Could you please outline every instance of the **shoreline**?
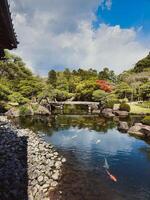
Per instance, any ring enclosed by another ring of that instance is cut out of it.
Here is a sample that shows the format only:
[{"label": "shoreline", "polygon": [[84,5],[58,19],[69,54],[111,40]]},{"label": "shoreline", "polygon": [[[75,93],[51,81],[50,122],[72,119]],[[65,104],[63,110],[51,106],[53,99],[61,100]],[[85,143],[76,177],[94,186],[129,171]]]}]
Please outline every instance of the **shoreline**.
[{"label": "shoreline", "polygon": [[50,195],[51,191],[55,190],[61,177],[63,163],[67,161],[54,149],[53,145],[47,143],[38,135],[32,131],[28,129],[20,129],[10,123],[12,122],[5,117],[0,115],[0,147],[3,151],[1,153],[2,158],[0,162],[0,173],[6,174],[2,178],[0,185],[3,185],[4,190],[1,192],[0,190],[0,199],[12,199],[16,200],[20,199],[41,200],[46,200],[50,199]]}]

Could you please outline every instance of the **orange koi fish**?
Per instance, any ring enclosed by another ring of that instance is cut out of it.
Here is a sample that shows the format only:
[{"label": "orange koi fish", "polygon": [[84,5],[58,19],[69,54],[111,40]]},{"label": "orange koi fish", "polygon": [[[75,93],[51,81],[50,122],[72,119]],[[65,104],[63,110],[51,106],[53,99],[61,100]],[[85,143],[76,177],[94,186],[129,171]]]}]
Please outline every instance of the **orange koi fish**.
[{"label": "orange koi fish", "polygon": [[117,178],[113,175],[107,170],[106,171],[108,175],[112,181],[117,182]]}]

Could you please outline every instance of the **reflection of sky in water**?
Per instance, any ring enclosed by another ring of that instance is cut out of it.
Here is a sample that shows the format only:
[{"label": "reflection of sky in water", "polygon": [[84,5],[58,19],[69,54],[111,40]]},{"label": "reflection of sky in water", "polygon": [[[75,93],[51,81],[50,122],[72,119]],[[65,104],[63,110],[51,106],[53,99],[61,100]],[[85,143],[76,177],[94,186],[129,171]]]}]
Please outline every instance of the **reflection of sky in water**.
[{"label": "reflection of sky in water", "polygon": [[[67,130],[54,131],[51,136],[46,136],[46,140],[52,143],[60,150],[73,152],[77,163],[76,164],[78,169],[83,168],[90,171],[94,171],[98,168],[104,171],[103,164],[104,166],[104,157],[107,157],[108,162],[110,166],[110,170],[119,178],[119,185],[117,185],[117,190],[123,194],[132,193],[134,199],[136,199],[137,193],[139,196],[137,199],[145,198],[144,200],[150,199],[149,186],[150,188],[150,162],[147,158],[146,153],[143,153],[141,149],[149,148],[149,145],[142,141],[130,136],[127,134],[121,134],[118,130],[114,129],[108,129],[107,133],[93,131],[86,128],[79,129],[78,127],[71,127]],[[98,140],[100,143],[96,144]],[[99,174],[100,178],[102,176]]]},{"label": "reflection of sky in water", "polygon": [[[89,130],[88,128],[82,129],[75,128],[71,127],[70,129],[61,131],[55,132],[53,134],[49,139],[54,145],[59,146],[60,146],[69,150],[70,149],[76,149],[77,151],[82,150],[92,151],[93,148],[98,152],[102,154],[114,155],[118,153],[117,152],[121,151],[125,151],[127,153],[131,151],[132,150],[132,146],[136,139],[132,137],[127,137],[127,135],[125,134],[119,134],[117,130],[113,129],[108,131],[108,133],[101,133],[94,131]],[[99,144],[96,140],[100,140]]]},{"label": "reflection of sky in water", "polygon": [[[87,128],[80,129],[76,127],[71,127],[67,130],[62,130],[55,132],[53,132],[52,136],[46,136],[46,140],[54,144],[57,148],[62,149],[66,151],[73,151],[76,156],[77,159],[81,162],[87,165],[94,165],[94,163],[99,164],[95,162],[97,162],[101,163],[101,166],[105,156],[108,158],[111,157],[111,159],[109,159],[111,164],[114,165],[121,159],[128,163],[129,158],[130,160],[133,153],[136,159],[137,156],[137,152],[135,150],[141,147],[146,145],[144,141],[135,139],[134,137],[131,137],[127,134],[121,134],[118,130],[114,129],[109,129],[107,133],[98,132],[91,130]],[[139,153],[139,159],[141,155]],[[99,143],[96,142],[99,141]]]}]

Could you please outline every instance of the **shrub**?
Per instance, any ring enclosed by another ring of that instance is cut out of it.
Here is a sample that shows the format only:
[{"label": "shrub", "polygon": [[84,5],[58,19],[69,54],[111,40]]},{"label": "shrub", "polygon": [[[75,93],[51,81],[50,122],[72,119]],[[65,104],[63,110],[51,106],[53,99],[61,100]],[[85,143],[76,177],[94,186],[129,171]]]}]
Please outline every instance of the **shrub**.
[{"label": "shrub", "polygon": [[24,104],[28,102],[29,100],[28,99],[23,97],[19,92],[13,92],[12,94],[8,96],[8,99],[12,102],[19,103],[20,104]]},{"label": "shrub", "polygon": [[126,103],[121,103],[119,109],[119,110],[124,111],[130,112],[130,105],[129,105]]},{"label": "shrub", "polygon": [[21,116],[25,116],[32,115],[33,114],[33,110],[31,108],[30,109],[28,105],[23,105],[25,106],[21,106],[19,112]]},{"label": "shrub", "polygon": [[150,116],[145,116],[143,120],[142,121],[143,124],[150,125]]},{"label": "shrub", "polygon": [[108,95],[107,96],[107,100],[106,107],[109,108],[113,109],[114,108],[114,104],[118,104],[119,102],[119,101],[116,96],[115,94],[110,94]]}]

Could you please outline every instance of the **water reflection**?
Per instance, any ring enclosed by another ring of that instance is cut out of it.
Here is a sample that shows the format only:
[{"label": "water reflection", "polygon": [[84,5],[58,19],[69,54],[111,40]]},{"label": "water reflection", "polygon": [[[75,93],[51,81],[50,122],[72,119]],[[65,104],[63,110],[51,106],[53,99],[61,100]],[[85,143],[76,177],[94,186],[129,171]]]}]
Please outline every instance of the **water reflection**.
[{"label": "water reflection", "polygon": [[116,127],[116,123],[112,120],[101,117],[97,115],[55,115],[48,117],[44,116],[44,117],[39,116],[31,117],[22,117],[14,119],[14,123],[19,123],[22,127],[26,128],[26,127],[30,128],[35,131],[40,131],[45,132],[50,135],[54,132],[53,131],[65,130],[70,129],[70,126],[74,127],[78,127],[78,129],[87,128],[90,130],[94,130],[100,132],[107,133],[107,132],[109,128],[111,129],[115,127]]},{"label": "water reflection", "polygon": [[[126,134],[122,134],[117,130],[115,121],[106,119],[102,117],[93,115],[94,116],[80,115],[56,115],[58,116],[47,117],[21,118],[15,121],[25,128],[30,128],[38,132],[45,133],[45,140],[48,142],[53,143],[56,148],[67,158],[67,162],[64,167],[63,173],[63,177],[60,182],[58,189],[55,194],[55,198],[56,200],[60,190],[64,192],[59,199],[66,200],[100,200],[98,199],[107,200],[150,200],[150,190],[149,192],[150,184],[150,149],[149,144],[142,140],[139,140]],[[107,157],[110,167],[112,173],[118,178],[118,182],[115,184],[109,179],[103,167],[104,163],[104,157]],[[130,124],[139,119],[136,118],[134,119],[127,119]]]}]

